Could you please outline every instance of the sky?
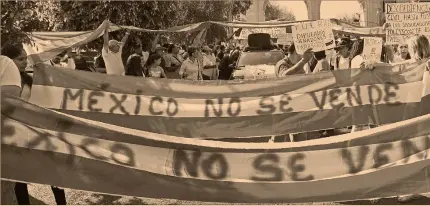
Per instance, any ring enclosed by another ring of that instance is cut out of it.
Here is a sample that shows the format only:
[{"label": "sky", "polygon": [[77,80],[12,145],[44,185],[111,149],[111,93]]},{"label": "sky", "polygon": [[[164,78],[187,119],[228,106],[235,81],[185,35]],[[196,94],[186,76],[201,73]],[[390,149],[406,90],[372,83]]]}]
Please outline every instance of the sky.
[{"label": "sky", "polygon": [[[343,1],[339,0],[327,1],[323,0],[321,4],[321,19],[328,18],[336,18],[347,15],[349,16],[361,12],[360,4],[356,1],[352,0],[347,0]],[[288,9],[295,14],[297,20],[307,20],[307,12],[306,7],[304,1],[292,0],[270,0],[271,3],[280,5],[280,6]]]}]

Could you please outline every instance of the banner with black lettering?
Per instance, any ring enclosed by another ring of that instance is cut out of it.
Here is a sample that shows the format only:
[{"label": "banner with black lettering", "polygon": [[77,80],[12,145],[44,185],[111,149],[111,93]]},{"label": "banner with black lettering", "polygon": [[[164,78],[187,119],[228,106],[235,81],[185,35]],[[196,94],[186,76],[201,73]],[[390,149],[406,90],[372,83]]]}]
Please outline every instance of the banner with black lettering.
[{"label": "banner with black lettering", "polygon": [[16,98],[9,97],[1,100],[1,118],[2,146],[1,155],[2,179],[44,184],[67,188],[111,194],[155,198],[168,198],[197,201],[241,203],[289,203],[335,201],[373,198],[430,192],[428,174],[430,167],[430,160],[428,155],[430,144],[430,114],[364,131],[338,136],[304,142],[268,144],[254,143],[232,143],[176,137],[136,130],[77,117],[37,106]]},{"label": "banner with black lettering", "polygon": [[423,78],[426,64],[413,64],[382,67],[366,71],[351,79],[351,70],[345,70],[306,75],[291,76],[277,79],[238,81],[198,81],[172,80],[115,76],[50,67],[36,69],[30,102],[40,106],[80,117],[145,131],[182,137],[215,139],[226,138],[243,138],[272,136],[365,124],[386,124],[404,120],[422,115],[420,105],[429,105],[430,95],[419,92],[430,86],[428,82],[424,84]]}]

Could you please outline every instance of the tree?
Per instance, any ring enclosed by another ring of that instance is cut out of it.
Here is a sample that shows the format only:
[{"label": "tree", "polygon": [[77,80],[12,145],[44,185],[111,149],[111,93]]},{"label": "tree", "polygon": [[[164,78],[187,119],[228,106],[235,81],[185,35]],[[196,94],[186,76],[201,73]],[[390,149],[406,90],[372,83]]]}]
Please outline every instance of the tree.
[{"label": "tree", "polygon": [[267,21],[281,19],[285,21],[295,21],[296,19],[294,14],[289,10],[285,8],[281,8],[279,5],[271,4],[269,0],[265,0],[265,20]]},{"label": "tree", "polygon": [[0,5],[1,9],[1,46],[8,42],[29,42],[30,40],[26,34],[33,31],[48,31],[53,29],[54,22],[55,22],[54,18],[51,14],[55,7],[50,7],[51,2],[32,1],[1,1]]},{"label": "tree", "polygon": [[[143,28],[154,29],[163,29],[175,26],[206,21],[226,21],[228,12],[232,12],[234,16],[239,13],[245,13],[251,4],[250,0],[237,1],[154,1],[67,1],[52,0],[48,1],[1,1],[2,29],[2,43],[6,40],[20,42],[24,40],[29,41],[25,34],[26,32],[39,31],[82,31],[95,30],[106,18],[118,25],[130,25]],[[226,36],[225,28],[211,27],[208,33],[210,38]],[[154,37],[155,34],[146,33],[132,35],[129,42],[134,43],[135,38],[140,38],[143,42],[147,42]],[[88,48],[101,48],[102,42],[101,38],[88,44]],[[122,37],[125,31],[118,31],[110,34],[118,39]]]}]

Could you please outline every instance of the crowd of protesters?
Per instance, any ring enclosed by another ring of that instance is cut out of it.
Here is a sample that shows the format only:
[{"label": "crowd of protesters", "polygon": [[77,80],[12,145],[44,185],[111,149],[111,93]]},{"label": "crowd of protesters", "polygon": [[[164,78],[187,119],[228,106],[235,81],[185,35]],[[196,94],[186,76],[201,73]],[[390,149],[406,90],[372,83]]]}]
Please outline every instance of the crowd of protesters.
[{"label": "crowd of protesters", "polygon": [[[91,71],[95,72],[98,67],[104,67],[107,75],[123,75],[147,78],[160,78],[194,80],[212,80],[216,79],[225,80],[231,79],[233,70],[232,66],[238,59],[241,51],[247,48],[235,47],[227,47],[223,45],[188,46],[184,45],[170,44],[161,45],[154,42],[147,50],[140,42],[131,46],[133,53],[123,63],[122,54],[125,45],[131,32],[127,31],[122,41],[110,40],[108,32],[103,33],[104,44],[100,55],[96,57],[94,67],[89,67],[80,54],[74,55],[68,50],[49,61],[43,63],[66,68]],[[275,72],[278,77],[290,75],[314,73],[333,70],[342,70],[354,68],[361,69],[367,69],[362,56],[363,52],[364,40],[357,38],[353,40],[348,37],[338,39],[335,51],[335,55],[327,56],[326,51],[314,52],[310,48],[302,54],[297,53],[294,44],[273,46],[273,49],[284,50],[285,58],[279,61],[275,66]],[[21,44],[6,44],[1,48],[0,65],[0,78],[1,92],[28,99],[33,78],[25,72],[27,65],[27,55]],[[380,61],[385,63],[426,62],[430,60],[430,49],[429,40],[422,34],[411,38],[406,44],[390,46],[384,46]],[[26,183],[16,183],[14,190],[19,204],[30,204]],[[52,187],[57,204],[66,204],[64,190]],[[329,129],[322,131],[328,136],[332,135]]]}]

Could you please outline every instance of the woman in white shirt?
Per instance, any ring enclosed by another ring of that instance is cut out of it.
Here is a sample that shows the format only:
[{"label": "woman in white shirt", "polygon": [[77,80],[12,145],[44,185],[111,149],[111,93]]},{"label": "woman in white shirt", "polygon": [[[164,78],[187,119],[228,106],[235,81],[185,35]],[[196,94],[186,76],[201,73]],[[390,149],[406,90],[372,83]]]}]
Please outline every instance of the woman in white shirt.
[{"label": "woman in white shirt", "polygon": [[357,69],[361,67],[364,60],[362,56],[362,55],[364,48],[364,41],[361,39],[359,39],[355,41],[352,47],[351,54],[351,59],[352,57],[351,64],[351,68],[353,69]]},{"label": "woman in white shirt", "polygon": [[21,90],[21,78],[18,67],[16,65],[11,59],[6,56],[4,56],[0,55],[0,79],[1,93],[4,94],[10,94],[16,96],[20,96]]},{"label": "woman in white shirt", "polygon": [[2,92],[11,94],[15,96],[19,96],[24,95],[29,97],[30,88],[32,83],[32,79],[29,75],[25,73],[25,69],[27,66],[27,54],[23,48],[22,44],[6,44],[2,47],[1,52],[2,56],[1,61],[1,65],[2,67],[0,71],[1,79]]},{"label": "woman in white shirt", "polygon": [[[1,54],[6,56],[0,56],[0,80],[1,90],[2,94],[5,93],[23,98],[24,99],[28,99],[30,95],[30,89],[33,82],[32,77],[25,72],[25,68],[27,67],[27,54],[23,48],[22,44],[5,44],[1,50]],[[26,183],[20,183],[16,182],[14,188],[17,202],[21,205],[29,205],[30,203],[28,191]],[[51,186],[57,204],[62,205],[66,204],[65,192],[61,189],[53,186]],[[2,180],[2,186],[6,184]]]}]

